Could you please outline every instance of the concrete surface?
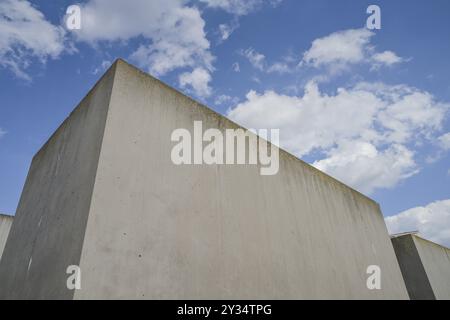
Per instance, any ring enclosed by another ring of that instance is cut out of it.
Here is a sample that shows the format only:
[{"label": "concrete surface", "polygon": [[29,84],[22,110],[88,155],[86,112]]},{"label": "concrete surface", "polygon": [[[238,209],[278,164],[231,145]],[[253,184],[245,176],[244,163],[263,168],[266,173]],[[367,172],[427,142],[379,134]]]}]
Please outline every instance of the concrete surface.
[{"label": "concrete surface", "polygon": [[[0,298],[128,299],[408,299],[407,293],[384,221],[377,203],[283,151],[280,152],[280,172],[273,176],[260,176],[258,166],[245,165],[177,166],[171,163],[171,149],[176,144],[170,141],[172,130],[180,128],[192,129],[194,121],[201,120],[204,128],[240,128],[232,122],[124,62],[119,60],[71,116],[34,160],[19,207],[18,216],[5,250],[6,258],[0,265]],[[65,270],[70,263],[81,266],[81,289],[74,292],[65,289]],[[369,290],[366,286],[368,265],[379,265],[382,271],[382,290]]]},{"label": "concrete surface", "polygon": [[13,222],[13,217],[11,216],[0,214],[0,261],[2,256],[3,252],[9,233],[11,226]]},{"label": "concrete surface", "polygon": [[73,291],[69,291],[66,286],[66,270],[69,265],[79,265],[80,258],[98,161],[114,75],[113,67],[83,100],[34,157],[26,181],[15,217],[0,265],[0,299],[73,299]]},{"label": "concrete surface", "polygon": [[401,236],[393,237],[392,241],[410,298],[414,300],[450,299],[450,249],[437,244],[422,238],[415,234],[406,234]]}]

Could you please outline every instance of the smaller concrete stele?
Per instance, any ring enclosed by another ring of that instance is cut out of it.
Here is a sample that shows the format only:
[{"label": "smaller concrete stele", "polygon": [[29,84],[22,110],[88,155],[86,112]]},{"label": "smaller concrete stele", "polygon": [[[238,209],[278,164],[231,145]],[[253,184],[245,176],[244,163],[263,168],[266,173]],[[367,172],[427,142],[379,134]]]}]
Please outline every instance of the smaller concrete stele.
[{"label": "smaller concrete stele", "polygon": [[393,245],[407,289],[409,295],[412,300],[429,300],[440,299],[445,300],[450,299],[450,249],[420,237],[416,232],[411,232],[394,235],[391,238]]},{"label": "smaller concrete stele", "polygon": [[0,214],[0,260],[1,260],[2,255],[9,233],[11,226],[13,222],[13,217],[11,216]]}]

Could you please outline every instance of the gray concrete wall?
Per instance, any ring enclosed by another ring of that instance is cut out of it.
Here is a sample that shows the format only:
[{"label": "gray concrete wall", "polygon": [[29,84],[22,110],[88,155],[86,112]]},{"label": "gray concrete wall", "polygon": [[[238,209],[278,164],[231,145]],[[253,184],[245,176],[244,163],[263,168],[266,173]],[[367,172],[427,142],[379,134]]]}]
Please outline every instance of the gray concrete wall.
[{"label": "gray concrete wall", "polygon": [[2,256],[3,252],[9,233],[11,226],[13,222],[13,218],[14,217],[1,214],[0,215],[0,261]]},{"label": "gray concrete wall", "polygon": [[414,234],[406,234],[399,236],[393,236],[392,241],[399,263],[410,298],[414,300],[419,300],[450,299],[450,249],[424,239]]},{"label": "gray concrete wall", "polygon": [[[82,274],[82,289],[75,293],[74,299],[106,298],[171,299],[383,299],[404,299],[408,297],[379,206],[371,200],[285,152],[280,152],[280,174],[273,176],[261,176],[256,166],[174,166],[170,157],[173,144],[169,139],[173,130],[179,128],[191,128],[196,120],[203,121],[204,128],[239,128],[235,124],[123,62],[118,61],[115,79],[80,263]],[[380,265],[382,272],[382,290],[368,290],[366,286],[366,268],[370,265]]]},{"label": "gray concrete wall", "polygon": [[69,265],[79,265],[80,258],[92,191],[95,178],[114,74],[114,68],[112,68],[71,114],[36,155],[33,159],[6,246],[0,264],[0,299],[73,299],[73,291],[69,291],[66,286],[66,270]]},{"label": "gray concrete wall", "polygon": [[415,300],[434,300],[435,297],[426,272],[417,249],[412,235],[410,234],[392,238],[392,241],[395,252],[410,299]]},{"label": "gray concrete wall", "polygon": [[441,299],[450,300],[450,249],[416,236],[414,236],[414,241],[432,288],[436,299]]}]

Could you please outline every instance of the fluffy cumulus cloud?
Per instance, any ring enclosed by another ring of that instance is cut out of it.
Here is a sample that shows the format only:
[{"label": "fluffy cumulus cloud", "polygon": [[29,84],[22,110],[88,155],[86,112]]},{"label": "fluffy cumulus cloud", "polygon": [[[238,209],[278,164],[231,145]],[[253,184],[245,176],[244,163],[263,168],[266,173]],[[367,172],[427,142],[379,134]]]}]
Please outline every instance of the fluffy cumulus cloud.
[{"label": "fluffy cumulus cloud", "polygon": [[304,66],[327,70],[327,74],[320,75],[316,79],[326,80],[328,75],[334,75],[348,69],[353,65],[360,64],[369,64],[371,70],[375,70],[385,66],[389,67],[407,61],[406,59],[400,57],[393,51],[389,51],[377,52],[375,46],[371,44],[371,38],[376,34],[368,29],[348,29],[350,30],[339,31],[313,41],[310,48],[304,52],[302,58],[299,59],[291,54],[276,62],[269,64],[266,60],[265,55],[251,48],[245,50],[241,50],[240,54],[246,58],[252,65],[256,69],[269,73],[276,73],[283,74],[293,72]]},{"label": "fluffy cumulus cloud", "polygon": [[402,145],[394,144],[385,148],[379,148],[373,143],[358,140],[354,141],[349,140],[341,142],[337,147],[327,152],[327,158],[315,162],[313,165],[319,169],[341,179],[350,185],[355,187],[365,193],[369,193],[378,188],[387,188],[394,187],[398,182],[407,178],[413,175],[417,172],[416,164],[414,160],[414,153]]},{"label": "fluffy cumulus cloud", "polygon": [[305,52],[302,59],[301,64],[311,66],[317,68],[324,67],[328,68],[333,73],[341,71],[347,68],[351,65],[361,63],[370,63],[373,67],[390,66],[401,62],[404,60],[391,51],[377,52],[371,42],[371,38],[376,34],[366,29],[351,29],[349,30],[339,31],[313,41],[310,49]]},{"label": "fluffy cumulus cloud", "polygon": [[374,62],[375,62],[389,66],[399,63],[403,62],[405,60],[404,59],[398,56],[394,52],[390,51],[386,51],[379,53],[375,53],[372,58]]},{"label": "fluffy cumulus cloud", "polygon": [[[112,0],[90,0],[81,5],[82,19],[82,28],[75,32],[77,41],[83,41],[96,45],[102,42],[123,42],[138,38],[142,39],[141,44],[131,55],[131,59],[154,75],[161,76],[176,69],[191,68],[191,73],[200,74],[209,73],[213,71],[212,63],[214,59],[210,51],[210,44],[204,31],[205,23],[198,8],[189,5],[189,1],[177,0],[136,0],[132,1]],[[195,84],[202,90],[199,94],[205,93],[204,87],[197,82],[190,81]],[[189,84],[184,73],[184,83]]]},{"label": "fluffy cumulus cloud", "polygon": [[300,63],[291,55],[273,64],[267,63],[265,55],[251,48],[240,52],[256,69],[269,73],[287,73],[296,70],[295,66],[303,67],[307,66],[317,69],[318,73],[305,87],[303,96],[295,96],[282,94],[272,91],[261,93],[250,91],[247,95],[245,101],[228,111],[228,116],[247,127],[258,128],[274,128],[281,129],[282,146],[300,157],[309,156],[315,159],[313,165],[365,193],[371,193],[376,189],[393,187],[400,182],[417,173],[420,168],[416,161],[416,153],[425,141],[438,142],[442,149],[450,149],[450,136],[444,135],[438,138],[445,115],[449,108],[448,104],[438,102],[431,93],[405,85],[388,85],[381,83],[370,83],[361,82],[346,88],[339,88],[333,93],[322,92],[319,88],[318,81],[326,79],[328,75],[346,70],[357,64],[368,64],[372,70],[384,66],[388,67],[406,61],[392,51],[378,52],[371,42],[374,33],[366,29],[351,29],[333,33],[327,36],[314,40],[309,50],[304,53]]},{"label": "fluffy cumulus cloud", "polygon": [[445,134],[444,134],[438,138],[439,145],[440,145],[442,149],[446,150],[450,150],[450,132]]},{"label": "fluffy cumulus cloud", "polygon": [[291,96],[269,91],[260,94],[254,91],[248,93],[245,101],[228,111],[228,116],[242,125],[252,128],[280,128],[282,146],[300,157],[312,155],[318,158],[314,165],[341,180],[363,192],[370,193],[379,188],[389,188],[416,173],[418,169],[414,156],[415,145],[420,141],[432,139],[441,128],[445,113],[450,106],[439,102],[429,93],[405,85],[391,86],[380,83],[373,84],[363,83],[347,88],[340,88],[333,94],[322,93],[316,82],[309,82],[305,88],[303,96]]},{"label": "fluffy cumulus cloud", "polygon": [[64,32],[63,28],[54,25],[47,21],[42,12],[25,0],[2,0],[0,3],[0,66],[8,69],[15,73],[18,77],[29,80],[31,79],[26,70],[34,60],[44,63],[50,58],[56,58],[65,50],[64,43]]},{"label": "fluffy cumulus cloud", "polygon": [[417,231],[425,238],[440,244],[450,247],[450,200],[443,200],[434,202],[423,207],[417,207],[407,210],[396,215],[385,218],[388,229],[391,234],[406,232]]},{"label": "fluffy cumulus cloud", "polygon": [[198,96],[204,98],[208,97],[212,94],[209,84],[211,80],[211,76],[208,71],[202,68],[195,68],[192,72],[188,72],[181,74],[179,79],[180,85],[183,88],[189,87],[193,88]]},{"label": "fluffy cumulus cloud", "polygon": [[370,42],[370,38],[375,34],[366,29],[357,29],[355,30],[348,30],[336,32],[322,38],[317,39],[313,41],[310,49],[304,53],[303,61],[316,67],[328,64],[332,64],[357,63],[362,61],[365,57],[365,50]]}]

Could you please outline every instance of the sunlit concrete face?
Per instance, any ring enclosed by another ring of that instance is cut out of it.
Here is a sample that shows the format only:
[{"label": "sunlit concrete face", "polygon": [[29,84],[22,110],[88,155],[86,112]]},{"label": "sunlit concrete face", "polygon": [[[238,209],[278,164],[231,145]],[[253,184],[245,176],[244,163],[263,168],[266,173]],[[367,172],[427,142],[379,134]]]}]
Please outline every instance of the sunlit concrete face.
[{"label": "sunlit concrete face", "polygon": [[432,300],[437,299],[450,300],[450,249],[424,239],[414,234],[407,234],[397,237],[393,237],[392,241],[410,298],[416,300]]},{"label": "sunlit concrete face", "polygon": [[[6,252],[8,259],[0,263],[0,280],[7,284],[0,289],[0,298],[15,297],[81,299],[101,298],[140,299],[408,299],[407,293],[379,207],[375,202],[283,151],[279,155],[279,169],[276,175],[263,176],[256,165],[176,165],[171,160],[171,133],[178,128],[193,130],[194,121],[201,121],[204,129],[239,129],[237,125],[124,62],[119,59],[48,144],[46,155],[39,153],[33,162]],[[71,291],[65,288],[67,276],[65,272],[69,263],[81,267],[81,290]],[[368,290],[366,269],[372,264],[381,268],[381,290]],[[16,265],[20,266],[13,279],[8,278]],[[87,149],[82,152],[70,152],[81,146]],[[33,263],[27,272],[30,257]]]}]

